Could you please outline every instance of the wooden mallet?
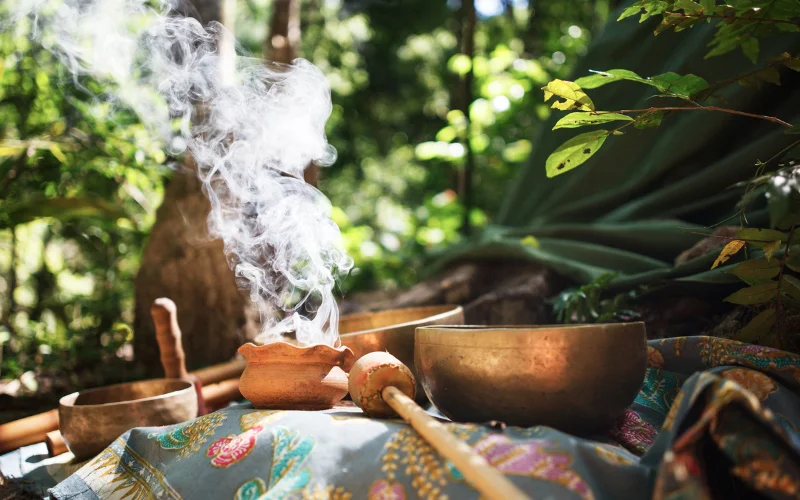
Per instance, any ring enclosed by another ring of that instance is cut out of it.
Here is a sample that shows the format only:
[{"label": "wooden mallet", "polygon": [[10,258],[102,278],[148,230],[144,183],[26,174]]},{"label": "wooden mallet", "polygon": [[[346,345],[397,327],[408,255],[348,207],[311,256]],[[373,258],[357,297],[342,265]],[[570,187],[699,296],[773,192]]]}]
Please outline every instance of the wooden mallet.
[{"label": "wooden mallet", "polygon": [[188,373],[185,364],[185,356],[182,344],[182,333],[178,324],[177,315],[177,308],[174,302],[168,298],[157,298],[151,306],[151,314],[155,328],[162,366],[165,372],[165,377],[169,379],[180,379],[192,382],[197,393],[198,403],[198,415],[206,414],[205,404],[202,389],[202,382],[195,376]]},{"label": "wooden mallet", "polygon": [[372,352],[360,358],[351,368],[349,376],[349,391],[353,401],[367,416],[379,418],[389,418],[398,414],[409,424],[441,455],[454,464],[468,482],[487,498],[495,500],[529,500],[529,497],[465,443],[453,436],[444,425],[428,414],[414,402],[416,387],[415,378],[409,369],[396,358],[387,352]]}]

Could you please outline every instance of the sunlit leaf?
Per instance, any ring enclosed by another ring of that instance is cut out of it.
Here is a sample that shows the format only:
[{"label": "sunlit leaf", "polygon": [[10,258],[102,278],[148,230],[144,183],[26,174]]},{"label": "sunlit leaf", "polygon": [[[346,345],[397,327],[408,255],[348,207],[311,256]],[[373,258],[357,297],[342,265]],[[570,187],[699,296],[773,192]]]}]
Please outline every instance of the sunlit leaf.
[{"label": "sunlit leaf", "polygon": [[63,152],[58,145],[54,143],[50,145],[49,149],[53,156],[57,158],[61,163],[67,163],[67,158],[64,154]]},{"label": "sunlit leaf", "polygon": [[686,75],[680,75],[672,72],[667,73],[655,76],[650,79],[658,88],[664,92],[672,93],[681,96],[688,97],[708,87],[708,83],[702,78],[698,76],[690,74]]},{"label": "sunlit leaf", "polygon": [[768,260],[771,260],[775,253],[781,248],[782,244],[781,240],[776,240],[763,245],[763,250],[764,254]]},{"label": "sunlit leaf", "polygon": [[632,117],[626,115],[615,113],[605,113],[595,114],[588,112],[574,112],[565,116],[558,121],[553,128],[553,130],[561,128],[576,128],[584,126],[607,123],[614,121],[633,121]]},{"label": "sunlit leaf", "polygon": [[452,56],[448,62],[448,69],[454,73],[460,76],[466,75],[472,68],[472,62],[469,56],[462,54],[457,54]]},{"label": "sunlit leaf", "polygon": [[746,281],[769,279],[776,277],[780,271],[780,266],[779,262],[770,260],[766,258],[758,258],[745,261],[735,267],[729,272]]},{"label": "sunlit leaf", "polygon": [[529,246],[534,248],[538,248],[541,246],[538,240],[532,235],[528,235],[520,240],[520,243],[525,246]]},{"label": "sunlit leaf", "polygon": [[760,246],[778,240],[784,242],[787,240],[787,236],[784,232],[771,229],[751,228],[748,228],[737,231],[737,238]]},{"label": "sunlit leaf", "polygon": [[772,280],[771,282],[753,285],[737,291],[725,298],[724,301],[741,305],[748,305],[763,304],[768,302],[776,297],[778,293],[778,283]]},{"label": "sunlit leaf", "polygon": [[626,80],[649,84],[648,80],[641,77],[632,71],[624,69],[614,69],[606,71],[591,71],[596,74],[579,78],[574,83],[585,89],[592,89],[600,87],[607,84]]},{"label": "sunlit leaf", "polygon": [[641,4],[635,2],[635,4],[626,8],[621,14],[616,21],[620,21],[626,18],[631,17],[638,14],[642,10]]},{"label": "sunlit leaf", "polygon": [[547,102],[551,97],[555,96],[565,100],[553,102],[553,109],[568,110],[577,108],[586,111],[595,111],[594,104],[587,94],[578,85],[573,82],[556,79],[550,82],[542,89],[544,92],[544,101]]},{"label": "sunlit leaf", "polygon": [[76,198],[52,198],[48,199],[41,196],[31,196],[24,200],[10,205],[4,206],[3,215],[0,219],[0,228],[11,227],[45,217],[51,217],[62,221],[80,218],[101,218],[109,220],[114,220],[122,218],[128,218],[128,215],[122,207],[102,199]]},{"label": "sunlit leaf", "polygon": [[777,314],[775,308],[768,308],[758,314],[754,317],[735,335],[735,339],[742,342],[753,342],[769,332],[776,322]]},{"label": "sunlit leaf", "polygon": [[547,176],[551,178],[566,172],[582,164],[595,154],[603,144],[609,135],[608,130],[599,130],[581,134],[567,141],[557,148],[546,160],[546,170]]},{"label": "sunlit leaf", "polygon": [[715,268],[729,260],[731,256],[732,256],[739,252],[744,246],[746,242],[739,240],[732,240],[726,244],[723,248],[715,261],[710,269],[715,269]]}]

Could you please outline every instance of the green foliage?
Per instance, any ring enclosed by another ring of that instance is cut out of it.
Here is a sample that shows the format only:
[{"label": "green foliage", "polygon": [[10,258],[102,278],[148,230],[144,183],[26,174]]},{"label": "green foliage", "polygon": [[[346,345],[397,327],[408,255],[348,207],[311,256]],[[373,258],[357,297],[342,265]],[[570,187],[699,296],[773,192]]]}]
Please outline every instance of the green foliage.
[{"label": "green foliage", "polygon": [[[554,80],[543,87],[545,103],[554,96],[564,99],[554,103],[552,107],[561,110],[578,110],[584,113],[571,113],[558,122],[554,128],[574,128],[614,121],[628,122],[607,131],[581,135],[569,140],[555,150],[545,164],[548,177],[562,174],[582,164],[602,146],[608,135],[620,135],[625,128],[631,125],[638,129],[658,128],[665,117],[676,112],[699,111],[719,112],[743,115],[772,122],[792,130],[793,126],[777,118],[742,112],[714,105],[704,105],[700,103],[716,97],[716,91],[736,82],[745,87],[757,87],[765,83],[780,85],[780,67],[798,71],[800,60],[796,55],[784,53],[752,71],[710,85],[702,77],[692,74],[682,75],[672,72],[645,78],[627,69],[613,69],[605,71],[593,71],[592,75],[579,78],[574,81]],[[758,60],[759,49],[758,38],[782,32],[795,32],[800,30],[800,3],[792,0],[750,0],[729,5],[709,1],[695,2],[691,0],[641,0],[622,12],[619,21],[640,14],[640,23],[654,16],[662,16],[662,22],[655,31],[656,35],[666,30],[682,31],[701,21],[718,23],[708,57],[724,54],[739,46],[754,65]],[[682,105],[654,106],[644,109],[605,111],[598,110],[585,90],[597,88],[615,82],[631,82],[652,87],[656,92],[653,97],[664,99],[677,99]],[[578,151],[573,146],[590,141],[592,148],[585,149],[586,154],[568,156],[567,151]],[[781,225],[793,224],[795,220],[784,220]]]},{"label": "green foliage", "polygon": [[656,34],[670,30],[681,31],[701,22],[718,21],[715,34],[710,44],[711,49],[705,57],[718,56],[740,48],[745,56],[755,64],[759,54],[759,46],[758,39],[778,33],[795,33],[800,31],[800,10],[795,0],[750,0],[725,3],[714,0],[704,0],[697,2],[690,0],[642,0],[625,10],[619,18],[620,20],[639,14],[641,23],[653,16],[662,16],[662,23],[655,29]]},{"label": "green foliage", "polygon": [[638,296],[638,292],[634,290],[626,293],[618,294],[611,298],[603,298],[605,290],[617,278],[617,274],[603,274],[593,281],[577,288],[565,290],[553,300],[552,305],[558,321],[562,323],[600,323],[616,321],[630,321],[638,318],[638,313],[630,309],[631,304]]},{"label": "green foliage", "polygon": [[48,52],[28,40],[30,26],[22,21],[0,33],[0,221],[0,343],[2,350],[0,377],[14,377],[28,371],[69,374],[66,379],[78,377],[79,370],[94,370],[99,362],[116,360],[125,355],[125,345],[131,337],[123,333],[132,320],[133,278],[139,262],[139,254],[161,196],[165,157],[160,145],[130,113],[98,98],[103,87],[90,79],[71,80]]}]

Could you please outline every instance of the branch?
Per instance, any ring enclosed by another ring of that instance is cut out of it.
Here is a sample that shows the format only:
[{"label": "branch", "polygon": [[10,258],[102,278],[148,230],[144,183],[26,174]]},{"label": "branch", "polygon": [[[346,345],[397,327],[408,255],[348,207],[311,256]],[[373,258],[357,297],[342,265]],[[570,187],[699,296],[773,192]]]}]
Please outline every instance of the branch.
[{"label": "branch", "polygon": [[666,11],[665,15],[677,16],[687,18],[708,19],[722,19],[732,21],[740,20],[750,22],[762,22],[776,24],[788,24],[796,26],[800,26],[800,21],[795,21],[778,19],[758,18],[730,15],[718,15],[696,14],[689,14],[681,12],[676,12]]},{"label": "branch", "polygon": [[775,117],[760,115],[714,106],[698,106],[696,107],[654,107],[642,109],[620,110],[614,112],[622,114],[643,113],[651,113],[657,111],[698,111],[696,110],[721,112],[769,121],[788,128],[792,128],[792,125]]}]

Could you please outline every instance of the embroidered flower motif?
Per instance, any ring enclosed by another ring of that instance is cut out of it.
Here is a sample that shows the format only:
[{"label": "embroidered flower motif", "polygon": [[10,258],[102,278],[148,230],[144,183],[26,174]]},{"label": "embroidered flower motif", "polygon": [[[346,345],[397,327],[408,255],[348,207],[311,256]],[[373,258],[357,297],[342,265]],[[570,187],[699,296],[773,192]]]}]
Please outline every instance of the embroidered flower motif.
[{"label": "embroidered flower motif", "polygon": [[276,410],[257,410],[242,415],[240,418],[241,431],[246,431],[258,425],[264,428],[270,423],[280,418],[286,414],[284,411]]},{"label": "embroidered flower motif", "polygon": [[615,438],[618,442],[633,452],[640,455],[644,453],[654,441],[657,431],[654,426],[644,420],[635,412],[631,410],[626,410],[625,414],[619,419],[616,426],[610,432],[611,436]]},{"label": "embroidered flower motif", "polygon": [[655,368],[662,368],[665,363],[664,357],[660,351],[651,346],[647,346],[648,363],[648,367]]},{"label": "embroidered flower motif", "polygon": [[405,500],[406,496],[403,484],[382,479],[374,482],[370,488],[368,494],[368,500]]},{"label": "embroidered flower motif", "polygon": [[635,403],[654,410],[662,414],[667,413],[679,391],[679,382],[677,377],[672,373],[661,369],[647,368],[645,378],[642,387],[635,400]]},{"label": "embroidered flower motif", "polygon": [[769,395],[777,390],[777,385],[770,377],[760,372],[754,370],[742,368],[735,368],[721,372],[721,376],[736,383],[754,394],[760,401],[764,401]]},{"label": "embroidered flower motif", "polygon": [[575,493],[584,500],[591,500],[595,498],[587,483],[570,467],[573,458],[566,452],[558,450],[547,450],[543,448],[554,445],[551,441],[541,440],[517,443],[512,441],[506,436],[499,434],[490,434],[481,439],[473,448],[477,453],[481,455],[494,467],[500,471],[507,474],[528,476],[558,484]]},{"label": "embroidered flower motif", "polygon": [[213,457],[210,463],[216,467],[227,468],[247,456],[255,446],[258,433],[264,428],[260,426],[255,426],[239,435],[232,435],[221,438],[211,444],[206,454],[207,457]]},{"label": "embroidered flower motif", "polygon": [[[268,484],[260,478],[254,478],[241,485],[235,493],[235,500],[260,500],[283,499],[294,493],[304,490],[311,483],[311,472],[309,468],[304,466],[314,444],[312,437],[301,437],[299,433],[280,426],[271,429],[273,440],[273,450],[272,465]],[[338,498],[344,500],[351,498],[349,493],[340,488],[332,489],[335,494],[328,494],[327,498]],[[255,444],[255,436],[263,429],[259,426],[254,426],[238,438],[252,432],[252,443]]]},{"label": "embroidered flower motif", "polygon": [[228,415],[224,412],[215,412],[195,419],[170,430],[159,433],[150,433],[147,438],[155,438],[162,449],[171,450],[179,450],[178,458],[184,458],[199,450],[202,445],[213,435],[216,430],[225,420]]}]

